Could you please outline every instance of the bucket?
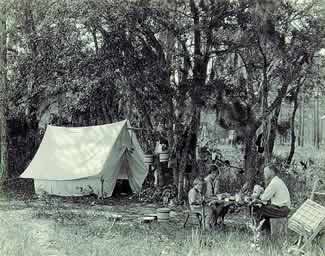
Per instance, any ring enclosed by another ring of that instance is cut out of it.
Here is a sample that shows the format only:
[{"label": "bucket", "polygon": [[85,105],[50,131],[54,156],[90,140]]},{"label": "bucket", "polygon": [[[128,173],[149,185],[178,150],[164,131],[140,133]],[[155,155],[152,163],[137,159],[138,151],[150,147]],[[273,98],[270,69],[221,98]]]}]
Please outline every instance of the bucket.
[{"label": "bucket", "polygon": [[152,165],[153,163],[153,154],[145,154],[144,157],[144,163],[148,165]]},{"label": "bucket", "polygon": [[170,215],[170,209],[168,208],[161,208],[157,209],[157,217],[159,222],[168,222]]},{"label": "bucket", "polygon": [[169,158],[169,154],[167,150],[166,152],[159,153],[161,154],[159,156],[160,162],[168,162]]}]

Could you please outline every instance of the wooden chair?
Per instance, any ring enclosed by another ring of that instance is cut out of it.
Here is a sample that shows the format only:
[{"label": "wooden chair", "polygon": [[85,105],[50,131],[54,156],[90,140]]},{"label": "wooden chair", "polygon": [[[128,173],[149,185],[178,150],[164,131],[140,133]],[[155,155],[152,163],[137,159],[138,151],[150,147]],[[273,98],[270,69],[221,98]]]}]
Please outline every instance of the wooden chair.
[{"label": "wooden chair", "polygon": [[201,229],[205,229],[205,217],[204,219],[205,213],[205,208],[203,204],[202,207],[202,208],[197,210],[193,210],[189,208],[186,212],[185,223],[184,221],[183,227],[185,228],[188,221],[190,217],[191,216],[192,216],[196,217],[199,223],[200,230]]},{"label": "wooden chair", "polygon": [[188,221],[191,215],[196,217],[198,221],[200,229],[201,229],[203,225],[202,220],[202,214],[200,212],[196,212],[191,210],[187,210],[186,213],[185,221],[183,225],[184,229],[185,228]]}]

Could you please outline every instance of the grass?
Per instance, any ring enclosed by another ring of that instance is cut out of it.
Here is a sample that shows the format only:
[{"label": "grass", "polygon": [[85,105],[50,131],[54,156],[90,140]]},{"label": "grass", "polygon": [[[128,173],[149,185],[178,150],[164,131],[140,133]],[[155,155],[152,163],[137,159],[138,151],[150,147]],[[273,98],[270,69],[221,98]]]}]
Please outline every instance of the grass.
[{"label": "grass", "polygon": [[[260,251],[255,250],[250,247],[249,235],[241,233],[226,233],[211,235],[203,235],[195,231],[187,237],[183,239],[172,239],[165,235],[161,234],[159,227],[150,227],[156,229],[146,230],[140,226],[127,227],[118,225],[115,228],[107,231],[102,236],[94,235],[96,236],[89,235],[87,228],[83,231],[68,232],[63,229],[58,231],[53,238],[56,246],[52,246],[52,248],[58,248],[59,255],[76,255],[117,256],[144,255],[142,256],[169,255],[188,255],[226,255],[230,256],[247,255],[286,255],[286,249],[277,244],[265,244]],[[2,235],[1,248],[1,255],[43,255],[50,250],[36,246],[37,242],[33,241],[30,237],[17,231],[11,233],[10,240],[5,241]]]},{"label": "grass", "polygon": [[[295,151],[294,158],[297,162],[302,161],[306,161],[310,159],[316,162],[319,161],[323,162],[325,165],[325,153],[324,155],[325,149],[325,145],[321,145],[320,150],[316,149],[313,145],[307,145],[303,147],[296,146]],[[276,143],[274,150],[274,154],[287,157],[289,155],[290,147],[291,146],[285,145],[277,145]]]},{"label": "grass", "polygon": [[[276,255],[287,255],[287,246],[280,242],[273,243],[267,242],[263,243],[260,250],[251,247],[252,234],[242,225],[238,225],[228,222],[227,231],[211,233],[198,231],[195,225],[190,224],[185,230],[182,226],[183,216],[179,215],[168,223],[141,224],[137,219],[126,221],[122,220],[114,225],[103,213],[96,210],[93,216],[86,214],[82,208],[67,210],[67,205],[53,209],[30,208],[1,212],[0,219],[0,254],[6,256],[52,255],[69,256],[128,256],[135,255],[152,256],[165,255],[171,256],[175,255],[186,256],[227,255],[231,256],[248,255],[254,256],[261,255],[267,256]],[[132,205],[124,207],[132,211]],[[306,255],[321,255],[314,252]]]},{"label": "grass", "polygon": [[[199,232],[194,225],[189,224],[188,228],[183,229],[183,216],[179,215],[168,223],[140,224],[136,217],[118,222],[114,226],[111,219],[107,218],[107,213],[112,210],[121,210],[124,214],[128,213],[133,214],[139,210],[131,204],[114,205],[110,208],[100,207],[94,208],[86,203],[72,206],[68,203],[60,203],[50,202],[36,206],[31,203],[26,205],[22,202],[12,198],[8,204],[8,197],[0,202],[0,256],[34,256],[41,255],[80,256],[129,256],[133,255],[150,256],[179,256],[224,256],[246,256],[259,256],[288,255],[288,246],[293,244],[295,237],[292,233],[289,237],[288,244],[284,244],[283,241],[273,242],[264,242],[259,250],[250,246],[253,236],[249,230],[243,225],[239,225],[228,222],[228,227],[225,232],[205,233]],[[312,159],[317,161],[325,159],[324,150],[317,151],[312,147],[302,149],[298,147],[295,154],[296,161]],[[224,147],[234,162],[239,160],[239,150],[231,147]],[[277,146],[274,153],[285,156],[289,150],[288,146]],[[315,248],[304,255],[325,255]],[[93,209],[94,213],[90,214]]]}]

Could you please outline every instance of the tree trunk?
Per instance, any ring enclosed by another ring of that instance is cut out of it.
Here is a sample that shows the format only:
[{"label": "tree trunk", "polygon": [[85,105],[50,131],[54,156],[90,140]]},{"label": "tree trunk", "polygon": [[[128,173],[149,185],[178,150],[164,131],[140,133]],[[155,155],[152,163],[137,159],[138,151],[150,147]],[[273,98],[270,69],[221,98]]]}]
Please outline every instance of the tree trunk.
[{"label": "tree trunk", "polygon": [[319,90],[317,87],[316,104],[316,146],[318,150],[320,147],[320,134],[319,125],[320,127],[319,122]]},{"label": "tree trunk", "polygon": [[196,145],[192,145],[193,137],[193,136],[197,136],[198,130],[199,130],[200,116],[200,109],[196,106],[194,104],[191,119],[191,121],[187,130],[184,138],[185,140],[185,145],[182,150],[182,153],[177,155],[180,157],[178,164],[178,200],[180,201],[184,199],[184,175],[187,164],[189,160],[189,156],[190,154],[194,155],[195,153]]},{"label": "tree trunk", "polygon": [[273,155],[273,151],[275,143],[277,133],[276,135],[276,133],[278,125],[278,121],[280,114],[281,108],[281,104],[279,104],[275,110],[275,111],[271,119],[271,126],[269,134],[268,143],[267,142],[268,148],[267,147],[269,158],[268,160],[272,160],[271,159]]},{"label": "tree trunk", "polygon": [[298,146],[301,146],[301,138],[302,122],[302,107],[300,103],[299,106],[299,123],[298,138]]},{"label": "tree trunk", "polygon": [[292,161],[294,155],[295,149],[296,136],[295,131],[295,120],[296,112],[298,107],[298,103],[297,96],[296,94],[294,102],[294,107],[291,119],[291,141],[290,152],[287,161],[287,165],[291,165],[290,164]]},{"label": "tree trunk", "polygon": [[173,184],[176,186],[178,186],[178,171],[176,166],[175,166],[172,168],[173,172]]},{"label": "tree trunk", "polygon": [[316,99],[314,96],[313,101],[313,145],[316,146],[316,132],[317,134],[316,129],[317,124],[316,117],[317,119],[316,114]]},{"label": "tree trunk", "polygon": [[246,182],[245,187],[247,187],[247,189],[252,189],[257,180],[257,171],[259,167],[260,161],[258,161],[258,155],[255,144],[256,140],[256,138],[255,134],[250,134],[252,135],[248,135],[245,139],[244,160],[244,167],[246,174],[245,173],[246,178]]},{"label": "tree trunk", "polygon": [[106,106],[106,102],[102,102],[101,104],[101,108],[103,116],[103,120],[105,124],[108,123],[112,123],[113,121],[110,115],[107,110]]},{"label": "tree trunk", "polygon": [[304,81],[300,82],[300,80],[297,85],[297,88],[293,96],[294,96],[294,106],[291,119],[291,143],[289,155],[287,161],[287,165],[291,165],[290,164],[292,161],[294,155],[295,149],[296,136],[295,131],[295,118],[297,110],[299,106],[298,98],[300,90],[300,89],[303,85]]},{"label": "tree trunk", "polygon": [[324,125],[323,124],[324,120],[322,119],[320,119],[320,144],[324,143],[323,142]]},{"label": "tree trunk", "polygon": [[0,145],[1,143],[0,150],[0,160],[1,182],[3,182],[7,179],[8,175],[8,132],[7,115],[8,109],[7,100],[8,102],[7,96],[7,92],[8,88],[7,79],[7,33],[6,12],[5,8],[2,8],[2,13],[0,23],[0,83]]},{"label": "tree trunk", "polygon": [[302,118],[301,133],[301,146],[304,147],[305,137],[304,139],[305,135],[305,94],[303,90],[302,101],[302,106],[301,104],[302,111]]}]

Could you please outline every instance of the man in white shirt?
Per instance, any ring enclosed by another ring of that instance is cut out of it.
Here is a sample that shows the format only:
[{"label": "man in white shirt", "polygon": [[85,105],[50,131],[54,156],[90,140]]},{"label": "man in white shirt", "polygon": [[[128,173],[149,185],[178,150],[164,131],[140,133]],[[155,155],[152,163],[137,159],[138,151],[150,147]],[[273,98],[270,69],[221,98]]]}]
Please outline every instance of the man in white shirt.
[{"label": "man in white shirt", "polygon": [[264,168],[264,174],[265,182],[267,186],[265,190],[261,195],[260,198],[264,203],[260,208],[255,209],[258,219],[266,219],[263,229],[270,231],[270,225],[269,218],[280,218],[287,217],[289,213],[289,209],[291,204],[290,194],[287,187],[283,181],[277,176],[278,170],[275,164],[270,164]]}]

